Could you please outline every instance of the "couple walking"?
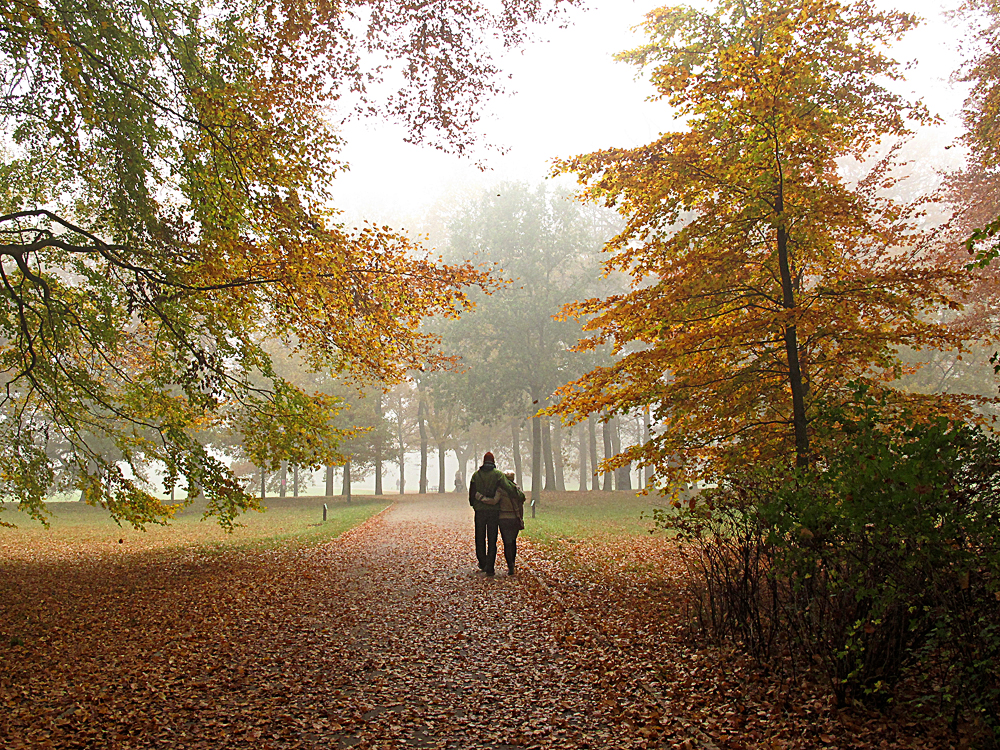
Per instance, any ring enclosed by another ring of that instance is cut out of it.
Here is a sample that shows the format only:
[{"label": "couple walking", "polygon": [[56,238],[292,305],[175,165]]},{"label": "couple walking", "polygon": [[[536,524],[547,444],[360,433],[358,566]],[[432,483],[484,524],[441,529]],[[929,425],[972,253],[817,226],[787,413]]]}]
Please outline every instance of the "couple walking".
[{"label": "couple walking", "polygon": [[484,455],[483,464],[472,477],[469,488],[469,501],[475,512],[475,543],[479,569],[489,576],[494,576],[498,530],[502,538],[505,557],[509,575],[515,575],[516,540],[519,531],[524,528],[523,515],[524,494],[513,481],[513,473],[504,474],[497,469],[492,451]]}]

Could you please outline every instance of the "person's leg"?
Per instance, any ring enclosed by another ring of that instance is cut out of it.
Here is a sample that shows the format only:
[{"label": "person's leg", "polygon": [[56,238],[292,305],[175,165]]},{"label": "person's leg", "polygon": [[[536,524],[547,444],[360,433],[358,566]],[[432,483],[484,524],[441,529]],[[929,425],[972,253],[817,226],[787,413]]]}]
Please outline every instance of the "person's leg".
[{"label": "person's leg", "polygon": [[485,569],[488,575],[492,575],[494,573],[497,550],[497,539],[499,523],[499,511],[490,513],[488,511],[488,517],[486,521],[486,538],[487,546],[486,550]]},{"label": "person's leg", "polygon": [[500,534],[502,538],[504,549],[504,554],[509,573],[513,575],[516,552],[516,540],[519,529],[518,521],[505,520],[500,521]]},{"label": "person's leg", "polygon": [[487,520],[488,512],[476,510],[475,515],[475,544],[478,567],[482,570],[487,570]]},{"label": "person's leg", "polygon": [[517,550],[517,539],[520,529],[519,524],[515,524],[512,530],[510,546],[510,555],[507,559],[509,575],[514,575],[515,565],[515,561]]}]

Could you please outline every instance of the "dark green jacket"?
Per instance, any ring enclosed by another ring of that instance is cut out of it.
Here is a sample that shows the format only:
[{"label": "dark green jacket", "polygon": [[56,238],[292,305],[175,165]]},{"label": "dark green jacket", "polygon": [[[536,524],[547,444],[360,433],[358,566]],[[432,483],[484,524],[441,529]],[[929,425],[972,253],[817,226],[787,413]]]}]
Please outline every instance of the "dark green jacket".
[{"label": "dark green jacket", "polygon": [[469,488],[469,503],[476,511],[487,510],[499,511],[498,505],[486,503],[475,498],[477,492],[489,498],[495,497],[498,486],[507,487],[510,483],[501,471],[491,464],[485,464],[472,475]]}]

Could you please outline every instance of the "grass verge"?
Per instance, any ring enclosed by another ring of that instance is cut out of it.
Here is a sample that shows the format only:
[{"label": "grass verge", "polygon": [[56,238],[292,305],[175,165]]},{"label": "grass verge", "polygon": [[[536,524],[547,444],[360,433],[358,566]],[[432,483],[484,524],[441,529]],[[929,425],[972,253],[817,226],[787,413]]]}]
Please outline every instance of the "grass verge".
[{"label": "grass verge", "polygon": [[542,545],[611,537],[648,535],[654,528],[651,516],[652,508],[666,506],[664,499],[654,496],[639,496],[633,491],[615,491],[611,492],[576,492],[542,493],[535,517],[530,519],[530,498],[525,507],[525,528],[523,535]]},{"label": "grass verge", "polygon": [[[392,499],[356,496],[349,505],[341,496],[331,497],[268,498],[265,502],[266,511],[262,513],[251,512],[239,518],[242,525],[229,534],[212,519],[202,519],[204,506],[197,502],[183,509],[165,526],[151,525],[144,531],[117,525],[104,510],[81,503],[51,503],[48,508],[53,512],[48,530],[20,513],[10,514],[6,520],[16,521],[18,529],[0,528],[0,553],[8,558],[29,557],[44,548],[62,555],[151,551],[159,549],[200,547],[207,551],[288,545],[308,546],[329,540],[362,523],[388,506]],[[327,522],[323,521],[323,503],[328,505]]]},{"label": "grass verge", "polygon": [[662,568],[669,539],[664,532],[656,530],[651,510],[669,505],[664,498],[657,496],[640,496],[634,491],[599,492],[542,493],[535,518],[530,518],[530,509],[526,505],[523,537],[546,556],[559,561],[567,570],[598,572],[603,575],[612,571],[639,573]]}]

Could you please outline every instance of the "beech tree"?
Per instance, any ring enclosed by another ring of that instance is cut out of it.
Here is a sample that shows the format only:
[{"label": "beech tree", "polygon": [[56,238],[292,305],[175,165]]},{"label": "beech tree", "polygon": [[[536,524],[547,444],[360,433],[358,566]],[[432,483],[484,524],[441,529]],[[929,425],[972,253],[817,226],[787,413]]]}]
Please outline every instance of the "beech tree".
[{"label": "beech tree", "polygon": [[[947,176],[943,195],[956,213],[950,227],[962,241],[954,244],[964,246],[966,261],[971,256],[972,287],[967,296],[968,306],[963,317],[989,331],[994,342],[1000,315],[1000,243],[997,236],[1000,231],[1000,92],[1000,4],[995,0],[967,0],[962,7],[962,15],[970,25],[966,50],[969,54],[955,77],[972,85],[963,110],[963,118],[966,130],[962,140],[969,151],[965,167]],[[961,361],[951,358],[944,362],[942,381],[981,376],[982,368],[970,367],[970,356]],[[992,346],[984,352],[977,352],[993,366],[993,375],[1000,373],[1000,356]],[[986,388],[992,394],[997,393],[995,377]]]},{"label": "beech tree", "polygon": [[952,189],[972,204],[965,218],[975,222],[968,237],[968,250],[977,254],[979,264],[984,267],[1000,255],[1000,246],[995,239],[1000,227],[1000,204],[995,196],[1000,166],[1000,4],[995,0],[966,0],[960,9],[972,25],[967,58],[955,77],[972,85],[962,113],[966,131],[963,139],[970,152],[969,163],[963,175],[952,177]]},{"label": "beech tree", "polygon": [[[334,403],[276,376],[260,341],[282,338],[316,368],[391,385],[410,369],[438,364],[434,337],[418,328],[425,315],[456,315],[467,305],[464,288],[484,280],[469,264],[444,265],[385,227],[347,228],[328,207],[332,180],[346,165],[338,157],[340,141],[331,112],[385,115],[405,122],[411,139],[462,152],[473,138],[478,101],[498,89],[488,45],[519,43],[526,24],[546,19],[553,6],[510,0],[493,11],[476,3],[377,1],[342,3],[302,0],[272,2],[17,0],[0,5],[0,371],[5,388],[0,401],[1,498],[45,522],[44,499],[55,483],[45,441],[58,433],[71,484],[118,519],[137,526],[162,521],[173,511],[136,478],[149,461],[163,465],[169,485],[179,481],[204,490],[210,512],[226,524],[255,503],[227,469],[191,433],[207,423],[220,422],[247,436],[252,463],[274,471],[284,460],[300,466],[326,464],[335,452]],[[90,448],[86,434],[110,439],[123,459],[114,462]],[[399,86],[379,99],[372,84],[392,80]]]},{"label": "beech tree", "polygon": [[684,7],[653,10],[645,20],[648,43],[619,57],[648,70],[657,95],[671,103],[684,127],[640,148],[599,151],[558,162],[556,172],[576,172],[589,199],[617,208],[628,224],[608,245],[607,268],[631,275],[630,292],[571,304],[566,312],[585,318],[592,335],[581,345],[585,350],[609,341],[621,358],[564,388],[557,412],[580,418],[603,409],[618,412],[653,407],[651,440],[617,457],[619,463],[632,459],[654,466],[660,481],[677,472],[705,476],[761,459],[787,459],[806,467],[814,456],[811,422],[819,411],[851,396],[847,381],[866,380],[882,388],[899,373],[898,347],[960,346],[960,334],[934,322],[933,312],[955,304],[949,289],[962,281],[960,271],[940,264],[917,225],[914,209],[883,196],[892,179],[893,152],[878,160],[861,181],[848,182],[837,161],[869,159],[874,146],[906,138],[910,124],[929,121],[925,109],[894,94],[882,83],[902,76],[884,48],[916,23],[914,16],[831,0],[722,0],[711,13]]}]

